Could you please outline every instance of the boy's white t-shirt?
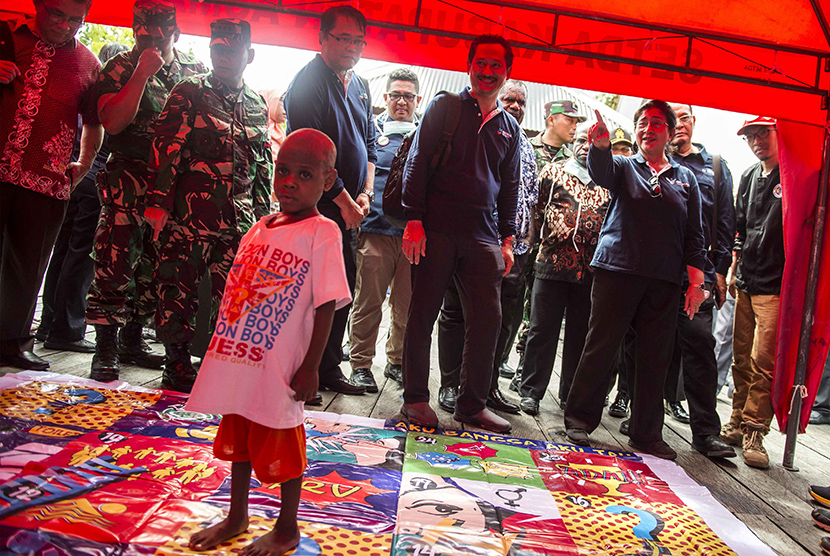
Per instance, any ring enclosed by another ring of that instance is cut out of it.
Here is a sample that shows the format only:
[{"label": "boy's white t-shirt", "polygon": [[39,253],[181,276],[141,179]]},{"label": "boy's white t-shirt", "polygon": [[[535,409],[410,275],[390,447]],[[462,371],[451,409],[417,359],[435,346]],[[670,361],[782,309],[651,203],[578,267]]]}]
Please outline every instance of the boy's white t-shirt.
[{"label": "boy's white t-shirt", "polygon": [[303,423],[303,403],[295,401],[290,384],[309,347],[313,328],[314,309],[333,300],[339,310],[351,301],[343,257],[341,232],[333,221],[320,215],[269,229],[265,223],[274,217],[269,214],[258,221],[242,239],[228,277],[214,334],[185,409],[192,411],[219,414],[236,414],[262,425],[278,429],[289,429]]}]

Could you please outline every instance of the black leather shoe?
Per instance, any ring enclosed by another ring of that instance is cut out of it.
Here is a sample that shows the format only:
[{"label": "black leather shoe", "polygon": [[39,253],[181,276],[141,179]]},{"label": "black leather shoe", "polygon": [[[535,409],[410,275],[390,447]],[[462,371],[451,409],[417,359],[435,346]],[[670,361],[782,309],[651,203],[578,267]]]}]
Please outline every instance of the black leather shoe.
[{"label": "black leather shoe", "polygon": [[830,510],[823,508],[816,508],[811,512],[811,516],[816,525],[826,531],[830,531]]},{"label": "black leather shoe", "polygon": [[448,412],[454,413],[458,394],[458,386],[451,386],[449,387],[440,387],[439,390],[438,403],[440,408]]},{"label": "black leather shoe", "polygon": [[830,556],[830,536],[826,537],[823,537],[820,541],[820,547],[825,555],[826,555]]},{"label": "black leather shoe", "polygon": [[48,339],[44,342],[44,348],[61,351],[69,351],[81,353],[95,353],[95,343],[94,343],[82,338],[82,339],[71,341]]},{"label": "black leather shoe", "polygon": [[504,378],[512,379],[516,373],[515,369],[512,368],[505,362],[500,365],[499,370],[499,377]]},{"label": "black leather shoe", "polygon": [[34,334],[35,340],[42,342],[46,341],[48,337],[50,332],[48,329],[44,329],[39,327],[36,331],[35,336]]},{"label": "black leather shoe", "polygon": [[522,397],[520,401],[520,407],[523,412],[529,415],[533,416],[538,415],[539,411],[539,401],[531,397]]},{"label": "black leather shoe", "polygon": [[379,390],[374,378],[372,371],[368,368],[357,368],[359,369],[354,369],[350,378],[350,382],[355,385],[364,387],[366,392],[373,393],[377,393]]},{"label": "black leather shoe", "polygon": [[474,416],[467,416],[456,413],[454,415],[454,419],[460,422],[494,432],[502,434],[510,433],[512,427],[511,423],[486,408]]},{"label": "black leather shoe", "polygon": [[119,375],[120,365],[118,354],[118,326],[110,324],[95,324],[96,336],[96,350],[91,363],[91,372],[90,377],[94,380],[104,382],[110,382],[118,379]]},{"label": "black leather shoe", "polygon": [[48,361],[41,358],[30,351],[25,351],[14,354],[3,354],[0,358],[0,366],[9,366],[27,370],[44,370],[49,368],[50,364]]},{"label": "black leather shoe", "polygon": [[305,402],[305,406],[322,406],[323,404],[323,399],[322,397],[318,392],[312,400]]},{"label": "black leather shoe", "polygon": [[491,409],[513,414],[519,414],[520,410],[519,406],[507,399],[504,395],[498,388],[490,389],[486,403],[486,406]]},{"label": "black leather shoe", "polygon": [[689,424],[690,420],[689,414],[685,410],[680,402],[674,402],[672,403],[666,402],[664,412],[680,423]]},{"label": "black leather shoe", "polygon": [[830,424],[830,414],[825,412],[811,411],[809,420],[809,424],[818,425],[823,425]]},{"label": "black leather shoe", "polygon": [[616,418],[624,418],[628,417],[629,412],[628,408],[629,404],[629,396],[624,393],[618,393],[615,400],[611,405],[608,412],[609,415]]},{"label": "black leather shoe", "polygon": [[626,419],[620,423],[619,431],[620,433],[621,434],[625,436],[629,436],[629,430],[630,420]]},{"label": "black leather shoe", "polygon": [[567,428],[566,431],[566,435],[570,442],[576,445],[586,447],[590,447],[589,434],[584,429],[576,428]]},{"label": "black leather shoe", "polygon": [[697,451],[710,458],[729,458],[736,457],[736,453],[733,448],[720,439],[718,435],[711,435],[706,437],[702,443],[693,440],[692,445]]},{"label": "black leather shoe", "polygon": [[361,395],[365,393],[367,389],[363,386],[354,384],[341,375],[335,379],[321,380],[319,385],[321,390],[328,390],[348,395]]},{"label": "black leather shoe", "polygon": [[399,386],[403,386],[402,369],[402,365],[394,365],[388,362],[384,371],[384,376],[391,379],[395,380]]},{"label": "black leather shoe", "polygon": [[669,446],[665,441],[661,440],[648,445],[641,446],[636,444],[631,440],[629,440],[628,445],[633,449],[637,451],[647,453],[659,458],[669,460],[674,460],[678,457],[676,451]]}]

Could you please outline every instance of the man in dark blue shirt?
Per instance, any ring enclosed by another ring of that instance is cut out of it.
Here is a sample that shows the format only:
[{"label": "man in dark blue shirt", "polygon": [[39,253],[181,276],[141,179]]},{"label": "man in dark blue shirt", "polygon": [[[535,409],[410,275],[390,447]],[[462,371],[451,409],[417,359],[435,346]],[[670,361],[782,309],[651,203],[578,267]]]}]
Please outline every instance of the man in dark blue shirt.
[{"label": "man in dark blue shirt", "polygon": [[[409,154],[404,176],[403,203],[411,219],[405,230],[402,243],[404,252],[414,265],[412,302],[404,338],[403,368],[404,378],[404,405],[401,411],[414,423],[437,426],[437,416],[430,406],[428,385],[431,333],[449,282],[455,278],[466,321],[466,334],[461,373],[461,389],[456,403],[455,418],[459,421],[502,433],[510,431],[510,423],[485,407],[501,320],[499,289],[502,277],[513,265],[513,244],[520,177],[520,128],[515,119],[504,111],[497,97],[511,70],[513,54],[509,44],[500,36],[484,35],[472,41],[468,58],[468,70],[471,86],[460,93],[460,121],[452,138],[450,160],[429,176],[429,167],[443,132],[446,107],[453,98],[437,97],[427,109]],[[498,222],[493,216],[498,209]]]},{"label": "man in dark blue shirt", "polygon": [[[363,80],[351,70],[359,61],[365,44],[366,19],[359,11],[349,6],[339,6],[328,10],[321,16],[320,53],[298,73],[288,88],[284,102],[287,118],[287,133],[303,128],[312,128],[324,132],[337,146],[336,168],[338,177],[333,187],[324,194],[318,205],[319,212],[337,222],[343,235],[343,248],[349,287],[354,291],[356,275],[356,262],[353,243],[353,230],[357,228],[368,213],[374,194],[373,190],[376,156],[370,94]],[[319,369],[320,387],[345,394],[363,394],[366,388],[353,384],[345,378],[340,368],[342,339],[345,331],[350,305],[337,310]]]},{"label": "man in dark blue shirt", "polygon": [[375,197],[372,201],[369,213],[361,226],[357,244],[357,275],[350,331],[350,362],[353,370],[351,380],[355,384],[366,387],[367,392],[377,392],[378,388],[371,369],[382,315],[382,306],[389,290],[391,317],[386,349],[387,364],[384,375],[399,383],[403,382],[401,362],[404,333],[411,295],[411,265],[402,252],[402,230],[390,224],[384,216],[382,205],[383,193],[393,159],[405,135],[416,128],[415,111],[421,99],[417,74],[408,69],[400,68],[389,73],[384,99],[388,110],[376,118],[375,123],[378,134],[376,141],[378,158],[376,164],[374,188]]},{"label": "man in dark blue shirt", "polygon": [[[694,448],[708,457],[735,457],[735,451],[719,438],[720,422],[716,407],[717,367],[714,350],[715,340],[712,332],[713,308],[722,306],[726,295],[726,277],[731,261],[731,247],[734,236],[734,207],[732,201],[732,176],[724,160],[715,160],[702,144],[691,143],[696,119],[689,104],[671,104],[677,117],[677,128],[671,144],[675,147],[674,160],[694,173],[698,182],[701,201],[701,218],[705,244],[709,254],[704,261],[705,288],[711,293],[691,320],[683,314],[678,315],[677,327],[678,333],[675,349],[682,357],[674,357],[668,375],[679,374],[681,359],[683,383],[689,406]],[[679,299],[678,311],[683,312],[684,299]],[[718,238],[713,242],[712,234]],[[689,285],[685,280],[684,289]],[[715,183],[716,174],[719,181]]]}]

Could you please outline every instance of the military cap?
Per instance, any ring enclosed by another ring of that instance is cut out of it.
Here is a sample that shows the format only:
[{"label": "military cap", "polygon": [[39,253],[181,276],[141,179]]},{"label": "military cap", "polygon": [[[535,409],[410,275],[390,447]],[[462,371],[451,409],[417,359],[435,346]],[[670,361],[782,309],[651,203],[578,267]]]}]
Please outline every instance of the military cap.
[{"label": "military cap", "polygon": [[134,5],[134,11],[133,28],[136,37],[147,36],[169,37],[174,33],[177,28],[176,17],[176,10],[174,4],[169,0],[137,0]]},{"label": "military cap", "polygon": [[225,18],[212,21],[210,26],[211,30],[210,48],[218,44],[222,44],[234,50],[241,50],[251,46],[251,28],[249,22],[239,19],[233,19]]},{"label": "military cap", "polygon": [[611,135],[610,143],[613,145],[620,143],[626,143],[633,148],[633,142],[630,133],[622,128],[618,127],[614,131]]},{"label": "military cap", "polygon": [[574,102],[569,100],[560,100],[551,102],[548,115],[553,115],[561,113],[571,117],[575,117],[581,122],[587,121],[587,117],[580,114]]}]

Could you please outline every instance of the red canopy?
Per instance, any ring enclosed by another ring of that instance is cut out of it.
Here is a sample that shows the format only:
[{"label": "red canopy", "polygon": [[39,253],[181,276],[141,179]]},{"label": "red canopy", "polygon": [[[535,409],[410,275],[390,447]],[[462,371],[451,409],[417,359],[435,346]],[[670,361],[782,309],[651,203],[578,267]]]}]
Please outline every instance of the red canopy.
[{"label": "red canopy", "polygon": [[[830,0],[700,0],[685,3],[674,0],[581,0],[578,11],[564,0],[398,0],[391,2],[356,0],[351,3],[365,14],[370,25],[364,57],[400,63],[465,71],[468,41],[480,33],[504,34],[515,47],[514,78],[694,104],[779,118],[782,168],[787,266],[780,316],[775,395],[779,422],[785,427],[797,349],[822,151],[822,129],[828,122],[827,104],[830,87]],[[337,2],[297,0],[225,0],[198,2],[176,0],[179,25],[186,34],[207,35],[211,19],[236,16],[252,22],[254,42],[317,50],[320,13]],[[823,265],[811,343],[808,383],[814,396],[830,337],[830,267]],[[125,26],[132,25],[132,0],[94,0],[88,21]],[[4,10],[32,11],[31,0],[5,0]],[[806,426],[812,395],[805,402],[801,421]],[[826,242],[822,260],[830,261],[830,242]]]}]

